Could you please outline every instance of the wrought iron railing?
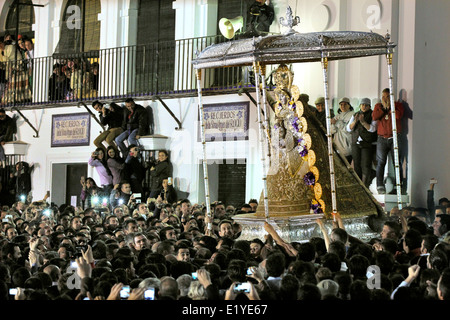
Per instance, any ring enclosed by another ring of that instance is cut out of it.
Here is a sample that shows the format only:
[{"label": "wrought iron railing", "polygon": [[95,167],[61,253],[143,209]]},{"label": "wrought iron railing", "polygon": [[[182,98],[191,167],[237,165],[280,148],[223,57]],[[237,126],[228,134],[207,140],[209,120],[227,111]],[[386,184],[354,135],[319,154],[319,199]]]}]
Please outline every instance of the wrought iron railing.
[{"label": "wrought iron railing", "polygon": [[[194,68],[191,63],[196,54],[211,44],[226,41],[222,36],[204,37],[154,43],[147,45],[120,47],[78,54],[60,55],[30,59],[9,59],[1,65],[4,78],[0,86],[1,103],[3,107],[42,107],[100,99],[112,101],[126,97],[141,97],[182,95],[195,95],[197,88]],[[202,87],[205,92],[217,93],[253,87],[250,69],[243,67],[233,67],[231,68],[205,70],[202,80]]]}]

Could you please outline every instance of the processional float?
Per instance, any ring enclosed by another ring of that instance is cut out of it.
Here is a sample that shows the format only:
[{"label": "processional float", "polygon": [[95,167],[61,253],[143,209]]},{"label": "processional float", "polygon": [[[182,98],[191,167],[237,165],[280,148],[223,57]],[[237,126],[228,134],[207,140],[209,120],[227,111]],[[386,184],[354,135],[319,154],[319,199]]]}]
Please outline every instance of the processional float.
[{"label": "processional float", "polygon": [[[389,35],[384,36],[371,32],[339,31],[331,32],[299,33],[292,28],[299,22],[288,6],[286,18],[280,18],[280,23],[289,30],[283,34],[271,35],[229,41],[211,45],[199,53],[193,63],[197,76],[198,96],[203,152],[203,164],[207,214],[211,216],[210,205],[201,81],[201,69],[232,67],[252,67],[255,77],[255,85],[259,130],[259,150],[261,154],[263,190],[257,212],[234,216],[233,220],[240,224],[242,229],[240,238],[249,240],[255,238],[263,239],[265,232],[263,226],[266,221],[274,225],[281,237],[288,241],[305,241],[314,236],[322,236],[315,219],[325,217],[329,222],[338,211],[349,234],[364,239],[373,237],[385,211],[347,162],[337,151],[332,141],[329,91],[328,86],[328,69],[331,61],[372,56],[385,55],[388,68],[394,147],[394,161],[397,189],[398,208],[402,210],[402,204],[399,169],[398,146],[393,88],[392,60],[395,44],[391,42]],[[287,64],[320,62],[322,67],[326,117],[326,129],[321,125],[309,107],[298,100],[300,93],[298,87],[293,84],[293,74]],[[268,95],[265,78],[266,66],[280,65],[272,74],[275,82],[274,97]],[[273,111],[272,124],[268,111]]]}]

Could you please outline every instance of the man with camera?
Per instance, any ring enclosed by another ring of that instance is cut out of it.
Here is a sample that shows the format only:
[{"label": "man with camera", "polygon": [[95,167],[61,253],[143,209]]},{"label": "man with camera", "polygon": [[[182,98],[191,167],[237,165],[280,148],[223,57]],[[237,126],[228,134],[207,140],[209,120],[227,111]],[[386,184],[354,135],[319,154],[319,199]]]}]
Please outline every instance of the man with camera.
[{"label": "man with camera", "polygon": [[94,140],[94,145],[98,148],[103,148],[105,156],[106,154],[106,148],[102,142],[106,142],[108,146],[112,146],[117,152],[119,151],[114,141],[116,137],[120,135],[123,131],[122,127],[123,113],[123,109],[118,105],[112,102],[109,106],[98,101],[94,101],[92,105],[93,107],[99,113],[100,123],[108,129],[103,132]]}]

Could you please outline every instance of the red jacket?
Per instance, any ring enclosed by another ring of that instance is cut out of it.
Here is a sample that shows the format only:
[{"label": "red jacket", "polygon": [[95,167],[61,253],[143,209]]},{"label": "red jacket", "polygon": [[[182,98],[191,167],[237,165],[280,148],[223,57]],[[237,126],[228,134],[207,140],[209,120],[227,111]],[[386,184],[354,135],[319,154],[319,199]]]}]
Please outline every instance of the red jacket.
[{"label": "red jacket", "polygon": [[[377,121],[377,134],[385,138],[389,138],[393,136],[392,132],[392,128],[391,109],[387,112],[384,110],[381,103],[377,103],[374,108],[372,115],[373,120]],[[398,102],[395,102],[395,112],[397,133],[401,133],[401,118],[403,117],[404,109],[402,103]],[[386,114],[389,117],[386,120]]]}]

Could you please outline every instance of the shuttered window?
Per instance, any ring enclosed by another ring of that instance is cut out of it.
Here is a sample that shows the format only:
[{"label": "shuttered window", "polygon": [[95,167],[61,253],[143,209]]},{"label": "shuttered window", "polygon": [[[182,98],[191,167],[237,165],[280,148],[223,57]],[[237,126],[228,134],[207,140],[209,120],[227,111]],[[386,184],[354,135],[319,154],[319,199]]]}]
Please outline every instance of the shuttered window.
[{"label": "shuttered window", "polygon": [[100,21],[98,20],[98,16],[101,11],[101,7],[100,0],[69,0],[66,5],[62,15],[60,39],[53,55],[64,55],[81,53],[85,52],[96,51],[100,49]]}]

